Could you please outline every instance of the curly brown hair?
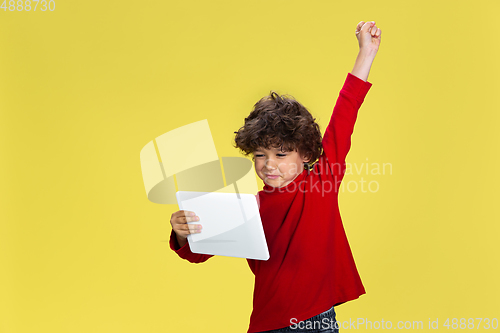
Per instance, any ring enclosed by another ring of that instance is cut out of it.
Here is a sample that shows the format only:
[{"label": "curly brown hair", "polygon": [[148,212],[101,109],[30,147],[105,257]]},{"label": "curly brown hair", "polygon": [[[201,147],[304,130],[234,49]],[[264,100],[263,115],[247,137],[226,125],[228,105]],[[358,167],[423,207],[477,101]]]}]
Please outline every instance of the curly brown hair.
[{"label": "curly brown hair", "polygon": [[247,156],[260,148],[270,149],[271,147],[280,148],[285,152],[297,150],[300,154],[308,159],[310,164],[318,159],[322,152],[322,138],[319,126],[309,111],[293,97],[288,95],[280,95],[274,91],[271,91],[269,96],[264,97],[255,104],[253,110],[245,120],[244,124],[235,134],[234,143],[234,147],[239,149]]}]

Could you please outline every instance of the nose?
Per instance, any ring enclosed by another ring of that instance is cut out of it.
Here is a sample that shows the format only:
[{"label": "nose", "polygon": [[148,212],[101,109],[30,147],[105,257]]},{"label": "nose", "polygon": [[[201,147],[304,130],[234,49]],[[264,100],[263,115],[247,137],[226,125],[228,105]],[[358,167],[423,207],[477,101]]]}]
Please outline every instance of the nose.
[{"label": "nose", "polygon": [[277,165],[273,160],[269,159],[267,159],[265,163],[265,165],[266,169],[270,170],[274,170],[277,169]]}]

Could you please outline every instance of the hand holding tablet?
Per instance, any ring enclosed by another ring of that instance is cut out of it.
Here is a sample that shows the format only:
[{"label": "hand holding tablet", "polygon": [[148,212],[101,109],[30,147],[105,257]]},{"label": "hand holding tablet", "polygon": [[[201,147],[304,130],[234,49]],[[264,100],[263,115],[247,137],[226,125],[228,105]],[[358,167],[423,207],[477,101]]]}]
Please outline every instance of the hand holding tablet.
[{"label": "hand holding tablet", "polygon": [[181,210],[172,214],[170,222],[173,230],[176,234],[177,239],[180,247],[184,246],[187,242],[187,237],[189,234],[201,232],[202,224],[188,224],[187,222],[199,221],[199,217],[193,212]]},{"label": "hand holding tablet", "polygon": [[[177,191],[176,196],[180,210],[175,218],[173,214],[171,222],[175,232],[181,238],[186,234],[190,249],[194,253],[198,253],[265,260],[270,258],[256,198],[252,194],[205,192]],[[201,232],[197,232],[196,225],[202,225]],[[190,216],[188,212],[194,212],[196,216]],[[199,220],[195,220],[198,215]]]}]

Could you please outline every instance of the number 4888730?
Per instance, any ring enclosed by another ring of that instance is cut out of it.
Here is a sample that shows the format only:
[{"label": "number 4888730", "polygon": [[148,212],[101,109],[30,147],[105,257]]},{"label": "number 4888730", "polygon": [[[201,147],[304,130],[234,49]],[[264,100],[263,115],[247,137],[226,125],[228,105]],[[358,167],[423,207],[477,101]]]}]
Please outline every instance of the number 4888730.
[{"label": "number 4888730", "polygon": [[46,1],[48,0],[9,0],[11,1],[4,0],[0,8],[5,11],[9,10],[10,11],[36,11],[37,9],[41,11],[55,11],[55,0]]}]

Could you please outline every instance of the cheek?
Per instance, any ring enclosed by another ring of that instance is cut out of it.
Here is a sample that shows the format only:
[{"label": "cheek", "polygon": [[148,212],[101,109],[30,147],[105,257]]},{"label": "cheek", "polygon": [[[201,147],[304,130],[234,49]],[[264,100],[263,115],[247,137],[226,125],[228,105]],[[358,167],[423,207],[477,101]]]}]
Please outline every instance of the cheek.
[{"label": "cheek", "polygon": [[299,171],[298,166],[296,163],[289,163],[287,166],[287,173],[292,174],[292,175],[297,173]]}]

